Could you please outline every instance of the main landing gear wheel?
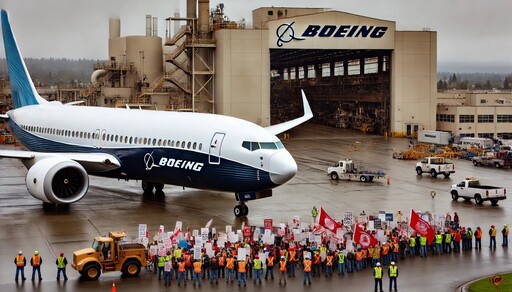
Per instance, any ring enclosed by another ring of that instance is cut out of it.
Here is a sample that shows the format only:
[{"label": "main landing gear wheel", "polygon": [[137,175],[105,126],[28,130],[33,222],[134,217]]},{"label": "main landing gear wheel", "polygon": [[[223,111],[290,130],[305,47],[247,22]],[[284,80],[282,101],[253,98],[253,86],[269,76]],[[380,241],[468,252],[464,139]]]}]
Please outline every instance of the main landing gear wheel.
[{"label": "main landing gear wheel", "polygon": [[234,214],[236,217],[240,217],[247,216],[249,211],[248,207],[244,204],[240,204],[234,207]]}]

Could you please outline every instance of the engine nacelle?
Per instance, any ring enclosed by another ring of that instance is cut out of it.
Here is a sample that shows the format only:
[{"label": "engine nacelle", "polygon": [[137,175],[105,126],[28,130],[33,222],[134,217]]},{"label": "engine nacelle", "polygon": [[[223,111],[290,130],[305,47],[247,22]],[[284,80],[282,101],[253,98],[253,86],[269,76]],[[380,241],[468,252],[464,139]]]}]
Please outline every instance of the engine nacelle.
[{"label": "engine nacelle", "polygon": [[76,202],[83,198],[88,191],[89,183],[89,178],[87,173],[83,167],[75,161],[59,157],[49,157],[41,160],[35,163],[28,171],[26,178],[27,189],[33,197],[47,203],[60,204],[68,204]]}]

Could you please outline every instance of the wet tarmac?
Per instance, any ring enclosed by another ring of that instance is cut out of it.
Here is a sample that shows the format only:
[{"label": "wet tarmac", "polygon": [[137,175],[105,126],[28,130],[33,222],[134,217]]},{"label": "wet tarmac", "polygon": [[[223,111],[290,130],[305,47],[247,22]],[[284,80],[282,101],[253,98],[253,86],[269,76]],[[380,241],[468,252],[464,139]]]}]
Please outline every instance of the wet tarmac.
[{"label": "wet tarmac", "polygon": [[[275,224],[291,220],[296,214],[304,221],[311,220],[311,206],[323,207],[330,214],[339,219],[345,210],[357,214],[364,210],[366,214],[375,214],[382,210],[395,213],[400,209],[407,217],[412,207],[417,211],[428,211],[440,214],[458,212],[462,225],[472,227],[481,226],[484,232],[482,250],[458,254],[414,258],[398,263],[399,272],[398,287],[400,291],[453,291],[462,284],[476,278],[512,270],[508,250],[501,248],[501,235],[497,236],[498,248],[494,251],[489,250],[487,231],[492,223],[501,231],[503,224],[512,221],[512,199],[501,201],[497,207],[487,202],[479,206],[473,202],[451,201],[449,186],[468,176],[478,177],[484,183],[512,189],[512,170],[476,167],[466,160],[455,160],[456,173],[448,179],[432,178],[428,175],[417,176],[414,170],[415,161],[394,160],[391,155],[393,149],[406,149],[408,140],[361,134],[357,132],[307,124],[291,131],[291,139],[282,141],[298,162],[299,172],[289,183],[274,190],[273,198],[248,202],[250,211],[247,219],[236,219],[232,213],[236,202],[233,194],[185,189],[174,186],[166,186],[164,199],[143,198],[139,183],[92,177],[89,192],[84,199],[67,209],[57,210],[43,210],[41,202],[31,196],[25,188],[26,170],[19,161],[8,159],[0,160],[0,213],[1,235],[0,259],[3,267],[0,271],[0,291],[111,291],[112,281],[116,281],[117,291],[160,290],[248,291],[275,290],[302,291],[325,291],[331,289],[341,289],[345,291],[373,291],[373,280],[370,269],[343,276],[314,278],[312,287],[302,286],[302,273],[298,273],[299,278],[289,279],[287,287],[279,286],[277,281],[268,281],[256,286],[250,281],[246,288],[228,285],[221,281],[217,287],[205,282],[200,289],[191,286],[177,288],[175,281],[172,287],[165,289],[162,282],[144,270],[138,278],[123,279],[118,272],[103,274],[98,281],[90,282],[80,281],[78,273],[68,266],[68,281],[56,282],[55,256],[62,250],[71,262],[73,250],[90,246],[93,237],[114,230],[124,230],[133,237],[137,236],[138,224],[145,223],[153,234],[162,225],[172,229],[177,220],[183,221],[183,226],[197,229],[213,218],[213,226],[222,231],[227,224],[239,228],[243,220],[252,225],[263,226],[264,218],[272,218]],[[326,174],[326,167],[343,158],[351,158],[368,169],[382,169],[389,175],[390,185],[385,178],[367,184],[356,181],[332,181]],[[27,281],[16,284],[14,280],[15,267],[13,260],[18,250],[23,250],[27,257],[37,249],[42,257],[43,282],[30,282],[31,268],[26,268]],[[434,199],[429,195],[433,189],[437,194]],[[387,292],[388,279],[384,278],[384,286]]]}]

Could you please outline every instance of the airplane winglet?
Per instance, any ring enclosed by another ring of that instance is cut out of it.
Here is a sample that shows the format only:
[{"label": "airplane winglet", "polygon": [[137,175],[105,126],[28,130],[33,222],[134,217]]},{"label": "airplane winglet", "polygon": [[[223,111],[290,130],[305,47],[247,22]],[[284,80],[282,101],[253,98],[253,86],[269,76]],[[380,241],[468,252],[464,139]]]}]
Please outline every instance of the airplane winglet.
[{"label": "airplane winglet", "polygon": [[313,117],[313,114],[305,94],[303,90],[301,90],[302,98],[303,102],[304,114],[303,116],[290,121],[271,126],[264,128],[266,129],[273,134],[276,135],[286,131],[299,125],[305,122]]}]

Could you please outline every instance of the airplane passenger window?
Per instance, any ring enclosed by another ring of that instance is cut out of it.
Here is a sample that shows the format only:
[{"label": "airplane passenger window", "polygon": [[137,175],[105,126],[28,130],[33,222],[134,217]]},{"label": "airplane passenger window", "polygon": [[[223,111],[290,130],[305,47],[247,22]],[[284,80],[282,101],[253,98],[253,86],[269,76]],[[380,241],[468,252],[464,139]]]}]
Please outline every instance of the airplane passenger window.
[{"label": "airplane passenger window", "polygon": [[188,142],[187,145],[187,149],[190,149],[191,145],[191,142]]},{"label": "airplane passenger window", "polygon": [[174,140],[172,140],[171,143],[171,147],[174,147]]},{"label": "airplane passenger window", "polygon": [[124,139],[124,143],[127,144],[128,142],[128,136],[125,136]]},{"label": "airplane passenger window", "polygon": [[147,144],[147,138],[144,138],[143,140],[143,144]]},{"label": "airplane passenger window", "polygon": [[153,142],[152,143],[154,147],[157,143],[156,144],[156,139],[153,139]]},{"label": "airplane passenger window", "polygon": [[181,148],[185,148],[185,141],[182,141],[181,144]]},{"label": "airplane passenger window", "polygon": [[129,137],[129,144],[132,144],[133,138],[131,137]]},{"label": "airplane passenger window", "polygon": [[83,132],[80,132],[79,134],[79,138],[83,138]]},{"label": "airplane passenger window", "polygon": [[251,150],[254,151],[260,149],[260,146],[258,142],[251,142]]},{"label": "airplane passenger window", "polygon": [[167,140],[163,140],[163,146],[166,147],[167,145]]},{"label": "airplane passenger window", "polygon": [[138,144],[138,138],[136,137],[134,137],[134,144]]},{"label": "airplane passenger window", "polygon": [[197,144],[197,142],[194,142],[193,144],[193,148],[195,151]]},{"label": "airplane passenger window", "polygon": [[118,135],[115,135],[115,137],[114,141],[117,142],[118,142]]},{"label": "airplane passenger window", "polygon": [[157,146],[162,146],[162,141],[163,140],[159,139],[157,144],[159,145]]},{"label": "airplane passenger window", "polygon": [[176,147],[179,147],[180,143],[180,141],[176,141],[176,145],[175,143]]},{"label": "airplane passenger window", "polygon": [[251,151],[251,142],[247,141],[243,141],[242,146],[244,148],[250,151]]},{"label": "airplane passenger window", "polygon": [[202,143],[200,143],[198,149],[201,150],[202,150]]}]

